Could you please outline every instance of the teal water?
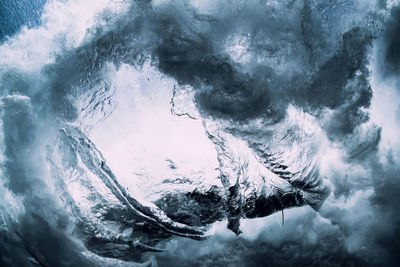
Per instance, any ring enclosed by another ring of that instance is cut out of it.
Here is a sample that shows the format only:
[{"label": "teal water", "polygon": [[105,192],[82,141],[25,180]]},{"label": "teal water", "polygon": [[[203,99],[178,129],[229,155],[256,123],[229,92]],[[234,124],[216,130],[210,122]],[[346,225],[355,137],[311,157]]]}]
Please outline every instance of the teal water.
[{"label": "teal water", "polygon": [[0,42],[4,41],[6,37],[11,36],[20,30],[24,26],[30,27],[34,27],[40,24],[40,19],[46,0],[37,0],[33,1],[27,0],[12,1],[8,0],[0,0]]}]

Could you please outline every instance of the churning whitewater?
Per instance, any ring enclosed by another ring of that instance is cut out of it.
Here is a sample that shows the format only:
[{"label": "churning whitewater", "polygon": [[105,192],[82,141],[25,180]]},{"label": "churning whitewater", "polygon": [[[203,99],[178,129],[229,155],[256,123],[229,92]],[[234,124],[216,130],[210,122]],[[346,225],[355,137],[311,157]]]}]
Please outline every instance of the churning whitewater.
[{"label": "churning whitewater", "polygon": [[10,2],[0,5],[4,19],[0,47],[0,266],[308,266],[396,266],[399,244],[390,240],[399,233],[396,205],[400,189],[398,132],[400,123],[398,90],[399,42],[396,31],[400,26],[400,7],[396,1],[370,1],[352,0],[330,1],[307,0],[261,1],[218,1],[48,0],[22,9]]}]

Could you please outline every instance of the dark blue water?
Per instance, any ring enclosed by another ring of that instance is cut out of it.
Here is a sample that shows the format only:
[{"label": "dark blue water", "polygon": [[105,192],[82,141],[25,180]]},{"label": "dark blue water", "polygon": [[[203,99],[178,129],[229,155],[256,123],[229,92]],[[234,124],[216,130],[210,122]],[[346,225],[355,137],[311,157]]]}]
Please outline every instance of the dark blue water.
[{"label": "dark blue water", "polygon": [[7,36],[11,36],[20,30],[25,25],[30,28],[39,25],[41,16],[46,0],[17,0],[19,1],[11,0],[0,0],[0,42],[3,42]]}]

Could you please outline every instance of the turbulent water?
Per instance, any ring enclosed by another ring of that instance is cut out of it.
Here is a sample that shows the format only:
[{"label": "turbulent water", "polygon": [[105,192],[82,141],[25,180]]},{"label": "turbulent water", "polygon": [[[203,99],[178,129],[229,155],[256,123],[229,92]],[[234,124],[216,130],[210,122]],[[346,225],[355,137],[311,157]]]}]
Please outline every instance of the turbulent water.
[{"label": "turbulent water", "polygon": [[400,7],[398,1],[293,1],[126,1],[47,0],[33,4],[9,1],[0,4],[0,116],[0,266],[7,266],[318,266],[397,266],[400,245],[398,241],[400,217],[397,212],[400,188],[399,153],[400,105],[398,87]]}]

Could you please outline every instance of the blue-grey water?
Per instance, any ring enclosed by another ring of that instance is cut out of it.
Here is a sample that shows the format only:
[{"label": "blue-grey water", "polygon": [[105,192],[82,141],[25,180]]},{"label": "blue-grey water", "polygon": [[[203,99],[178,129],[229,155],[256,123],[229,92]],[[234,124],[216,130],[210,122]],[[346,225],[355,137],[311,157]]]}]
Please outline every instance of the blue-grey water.
[{"label": "blue-grey water", "polygon": [[400,143],[398,137],[400,126],[400,38],[400,5],[395,1],[323,0],[207,1],[62,0],[12,1],[0,0],[0,266],[398,266],[400,253],[398,204],[400,194]]}]

